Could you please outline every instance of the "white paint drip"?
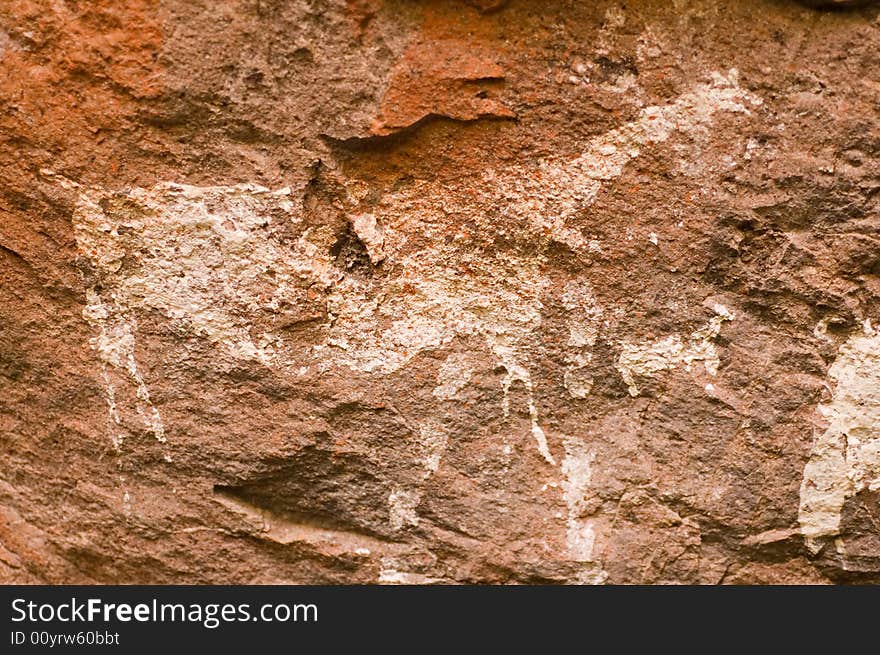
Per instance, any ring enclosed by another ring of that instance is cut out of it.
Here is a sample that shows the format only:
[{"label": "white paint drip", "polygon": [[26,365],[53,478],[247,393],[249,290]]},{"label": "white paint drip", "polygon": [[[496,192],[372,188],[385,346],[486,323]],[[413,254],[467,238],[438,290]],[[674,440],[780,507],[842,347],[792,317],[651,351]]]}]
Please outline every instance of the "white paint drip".
[{"label": "white paint drip", "polygon": [[555,460],[550,452],[546,436],[538,421],[538,414],[534,399],[533,388],[530,374],[524,367],[519,364],[511,347],[490,340],[490,346],[493,353],[498,359],[500,364],[505,370],[505,376],[502,381],[503,395],[502,411],[505,417],[509,417],[509,395],[512,385],[516,382],[521,382],[526,387],[528,410],[531,423],[531,433],[536,442],[538,450],[547,462],[555,466]]},{"label": "white paint drip", "polygon": [[818,406],[818,410],[828,421],[828,428],[815,440],[800,489],[799,521],[806,545],[814,553],[820,550],[825,539],[839,534],[842,509],[847,499],[865,489],[880,491],[880,333],[866,321],[862,334],[850,337],[841,347],[828,373],[835,386],[831,400]]},{"label": "white paint drip", "polygon": [[[106,370],[106,364],[125,372],[136,387],[136,396],[139,401],[136,410],[147,428],[159,442],[166,442],[164,427],[159,411],[151,402],[149,391],[139,370],[134,355],[135,344],[134,333],[129,322],[133,320],[112,316],[107,307],[92,290],[87,290],[87,303],[83,311],[83,317],[91,324],[99,328],[99,334],[89,341],[105,366],[102,370],[102,376],[107,384],[105,391],[110,417],[116,427],[121,423],[115,399],[115,389]],[[121,448],[123,436],[119,435],[110,438],[116,450]]]},{"label": "white paint drip", "polygon": [[106,365],[102,365],[101,369],[101,373],[105,388],[105,396],[108,407],[108,413],[110,421],[111,437],[111,442],[116,452],[121,452],[125,437],[123,432],[117,430],[121,424],[121,419],[117,408],[115,396],[115,387],[108,373]]},{"label": "white paint drip", "polygon": [[639,394],[636,377],[654,377],[657,373],[684,365],[686,371],[691,371],[694,362],[701,362],[706,372],[711,375],[716,375],[719,364],[719,359],[713,340],[718,336],[723,322],[735,319],[734,315],[722,305],[715,305],[714,310],[716,314],[705,326],[693,332],[686,339],[677,334],[645,343],[622,343],[616,367],[627,386],[629,394],[634,397]]}]

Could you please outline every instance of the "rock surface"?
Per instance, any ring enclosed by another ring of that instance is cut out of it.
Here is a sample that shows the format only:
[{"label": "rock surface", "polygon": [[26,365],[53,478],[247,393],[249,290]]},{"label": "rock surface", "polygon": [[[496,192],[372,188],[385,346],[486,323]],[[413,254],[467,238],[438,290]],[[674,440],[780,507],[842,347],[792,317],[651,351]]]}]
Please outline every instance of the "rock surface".
[{"label": "rock surface", "polygon": [[0,14],[0,419],[0,582],[241,583],[811,583],[880,581],[880,9],[876,4],[826,12],[783,0],[591,2],[341,0],[109,1],[4,0]]}]

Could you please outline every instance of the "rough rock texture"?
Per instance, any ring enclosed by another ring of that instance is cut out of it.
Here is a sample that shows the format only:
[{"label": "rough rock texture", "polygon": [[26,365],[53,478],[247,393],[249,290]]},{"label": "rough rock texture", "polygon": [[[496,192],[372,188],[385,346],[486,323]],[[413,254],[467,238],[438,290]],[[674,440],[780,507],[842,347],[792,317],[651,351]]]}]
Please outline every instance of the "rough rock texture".
[{"label": "rough rock texture", "polygon": [[880,581],[880,145],[880,11],[876,4],[820,10],[784,0],[582,2],[359,0],[1,0],[0,9],[0,580],[6,582],[158,582],[807,583]]}]

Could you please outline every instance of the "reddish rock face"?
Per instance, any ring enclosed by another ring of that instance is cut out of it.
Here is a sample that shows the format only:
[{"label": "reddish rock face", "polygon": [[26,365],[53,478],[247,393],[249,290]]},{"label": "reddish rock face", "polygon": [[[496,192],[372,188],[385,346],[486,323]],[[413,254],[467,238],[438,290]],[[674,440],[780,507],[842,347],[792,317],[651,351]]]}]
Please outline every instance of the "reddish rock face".
[{"label": "reddish rock face", "polygon": [[819,11],[791,2],[461,2],[52,2],[8,1],[0,18],[0,437],[0,579],[4,582],[128,582],[811,583],[880,581],[880,240],[880,8]]}]

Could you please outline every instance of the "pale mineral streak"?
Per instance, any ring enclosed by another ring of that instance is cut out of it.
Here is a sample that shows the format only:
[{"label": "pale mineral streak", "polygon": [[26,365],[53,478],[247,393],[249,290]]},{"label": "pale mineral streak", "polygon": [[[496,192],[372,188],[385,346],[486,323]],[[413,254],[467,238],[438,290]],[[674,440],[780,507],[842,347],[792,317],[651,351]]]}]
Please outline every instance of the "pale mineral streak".
[{"label": "pale mineral streak", "polygon": [[[91,340],[91,344],[103,364],[102,375],[106,385],[106,397],[109,414],[113,424],[111,430],[122,424],[116,403],[115,387],[106,370],[107,364],[127,374],[131,382],[135,385],[138,402],[136,410],[148,430],[162,443],[166,440],[164,427],[160,412],[151,401],[149,390],[140,372],[134,355],[135,349],[134,329],[132,325],[134,319],[123,319],[119,316],[111,317],[111,313],[94,292],[88,292],[88,302],[83,311],[84,318],[99,329],[98,335]],[[124,441],[124,435],[118,434],[110,438],[117,451]]]},{"label": "pale mineral streak", "polygon": [[632,397],[639,396],[638,377],[652,378],[661,372],[683,366],[689,373],[696,362],[700,362],[708,375],[716,375],[720,363],[717,351],[713,341],[719,334],[724,321],[734,320],[734,315],[723,305],[715,305],[714,310],[716,314],[706,325],[696,330],[686,337],[676,334],[671,335],[658,340],[637,343],[627,342],[622,343],[616,366]]},{"label": "pale mineral streak", "polygon": [[421,499],[421,494],[417,491],[396,487],[390,492],[388,500],[389,512],[389,523],[393,529],[399,530],[406,526],[418,526],[419,522],[419,518],[416,509]]},{"label": "pale mineral streak", "polygon": [[419,443],[422,451],[416,454],[416,461],[421,463],[423,469],[419,477],[419,483],[408,488],[397,484],[391,491],[388,499],[389,523],[393,530],[400,530],[408,526],[418,527],[419,523],[418,506],[422,499],[423,491],[422,486],[439,468],[448,443],[448,436],[444,427],[434,420],[428,420],[419,427]]},{"label": "pale mineral streak", "polygon": [[505,215],[525,217],[537,228],[549,232],[552,238],[577,250],[593,251],[592,242],[566,225],[566,219],[594,202],[603,184],[620,176],[628,163],[640,155],[644,147],[665,142],[677,133],[701,136],[706,133],[716,112],[750,114],[749,106],[760,107],[763,103],[761,98],[739,87],[739,71],[732,69],[726,74],[712,73],[710,82],[696,86],[667,105],[643,107],[636,119],[590,140],[581,155],[571,160],[543,159],[532,173],[518,168],[507,172],[491,170],[485,174],[487,186],[499,188],[498,196],[506,202]]},{"label": "pale mineral streak", "polygon": [[590,488],[596,454],[583,443],[572,438],[564,439],[565,455],[561,468],[564,478],[561,483],[564,498],[567,508],[566,527],[567,525],[566,540],[569,558],[584,565],[578,576],[578,581],[587,584],[602,584],[607,578],[607,574],[602,568],[601,563],[596,555],[596,538],[595,523],[592,516],[596,509],[589,503],[594,497],[594,490]]},{"label": "pale mineral streak", "polygon": [[827,540],[839,535],[842,510],[847,499],[864,489],[880,491],[880,334],[867,320],[861,333],[851,336],[841,347],[828,373],[833,390],[830,400],[819,405],[818,410],[827,422],[827,428],[815,440],[800,488],[799,522],[806,544],[811,551],[818,552]]},{"label": "pale mineral streak", "polygon": [[437,376],[437,385],[433,391],[433,396],[443,400],[453,400],[458,394],[469,382],[474,372],[474,368],[469,357],[460,353],[452,353],[446,359],[439,369]]},{"label": "pale mineral streak", "polygon": [[568,316],[568,327],[569,333],[567,343],[569,351],[566,357],[566,366],[563,379],[565,387],[573,398],[583,399],[589,394],[593,383],[589,370],[589,366],[592,360],[592,350],[598,337],[603,311],[595,297],[592,287],[586,280],[566,283],[561,299]]},{"label": "pale mineral streak", "polygon": [[380,561],[381,566],[377,582],[381,584],[406,585],[416,585],[433,584],[444,582],[444,580],[416,572],[403,570],[401,569],[406,567],[395,556],[383,556]]}]

